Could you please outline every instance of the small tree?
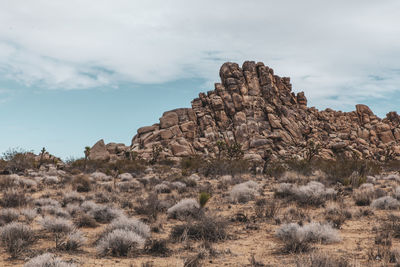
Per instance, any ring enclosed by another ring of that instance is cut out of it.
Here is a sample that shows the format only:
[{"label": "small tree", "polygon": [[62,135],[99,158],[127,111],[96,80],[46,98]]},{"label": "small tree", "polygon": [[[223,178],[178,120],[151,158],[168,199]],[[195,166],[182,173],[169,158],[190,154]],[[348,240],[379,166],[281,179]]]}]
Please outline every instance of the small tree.
[{"label": "small tree", "polygon": [[44,146],[41,151],[40,156],[39,167],[43,164],[44,156],[44,155],[46,152],[46,150]]},{"label": "small tree", "polygon": [[152,151],[151,155],[150,164],[152,164],[152,165],[156,163],[159,159],[160,155],[163,150],[163,149],[160,145],[156,144],[155,143],[152,147]]},{"label": "small tree", "polygon": [[87,161],[89,157],[91,148],[88,146],[86,146],[84,152],[85,157],[84,162],[84,170],[86,170],[87,165]]},{"label": "small tree", "polygon": [[310,162],[313,158],[319,154],[321,149],[321,145],[318,143],[316,143],[312,140],[311,140],[307,143],[306,152],[306,160]]}]

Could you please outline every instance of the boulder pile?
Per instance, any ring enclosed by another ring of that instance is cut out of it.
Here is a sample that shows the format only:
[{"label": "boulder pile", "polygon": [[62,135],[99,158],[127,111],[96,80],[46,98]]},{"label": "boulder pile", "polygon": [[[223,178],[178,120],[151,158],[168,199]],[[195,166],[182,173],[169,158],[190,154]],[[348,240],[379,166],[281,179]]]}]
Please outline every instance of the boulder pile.
[{"label": "boulder pile", "polygon": [[290,78],[275,75],[273,69],[261,63],[246,61],[241,67],[235,63],[228,62],[223,64],[220,70],[221,83],[215,83],[215,89],[206,93],[200,93],[198,98],[192,100],[192,108],[182,108],[165,112],[158,123],[138,129],[130,147],[112,143],[107,145],[101,140],[92,148],[91,157],[110,158],[119,158],[132,151],[146,159],[150,158],[154,147],[162,147],[162,157],[173,159],[194,155],[208,155],[213,156],[218,152],[217,141],[222,140],[229,144],[241,143],[245,158],[256,161],[262,161],[267,151],[277,157],[305,157],[307,146],[310,141],[321,146],[319,156],[326,159],[335,158],[335,154],[340,153],[345,156],[381,160],[391,157],[400,159],[400,116],[395,112],[389,112],[385,119],[380,119],[365,105],[356,105],[356,110],[351,112],[335,111],[331,109],[320,111],[313,107],[307,107],[307,98],[303,92],[293,93]]}]

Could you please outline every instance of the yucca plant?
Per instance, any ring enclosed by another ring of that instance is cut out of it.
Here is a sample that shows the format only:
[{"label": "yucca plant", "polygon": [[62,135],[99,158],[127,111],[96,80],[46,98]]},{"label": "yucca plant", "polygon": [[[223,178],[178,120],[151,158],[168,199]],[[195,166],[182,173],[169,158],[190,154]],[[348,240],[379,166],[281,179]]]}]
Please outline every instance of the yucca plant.
[{"label": "yucca plant", "polygon": [[211,197],[209,193],[203,192],[201,193],[200,194],[199,199],[199,203],[201,208],[204,208],[207,203]]}]

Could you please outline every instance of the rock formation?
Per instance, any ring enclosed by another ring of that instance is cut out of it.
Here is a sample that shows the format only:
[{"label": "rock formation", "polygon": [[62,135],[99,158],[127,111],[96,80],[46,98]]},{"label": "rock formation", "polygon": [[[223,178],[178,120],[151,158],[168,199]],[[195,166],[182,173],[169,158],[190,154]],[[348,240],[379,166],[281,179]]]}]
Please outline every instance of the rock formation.
[{"label": "rock formation", "polygon": [[[213,155],[217,152],[216,141],[223,140],[228,143],[237,142],[241,144],[247,159],[261,161],[266,151],[280,157],[304,157],[307,144],[311,139],[322,146],[320,157],[333,158],[335,153],[340,152],[345,156],[351,157],[355,155],[360,158],[383,160],[389,155],[400,158],[400,116],[395,112],[388,113],[386,119],[380,119],[365,105],[356,105],[356,111],[350,112],[335,111],[331,109],[320,111],[313,107],[307,107],[307,99],[303,92],[293,93],[290,78],[274,75],[274,70],[261,63],[246,61],[241,68],[237,63],[224,63],[220,70],[221,83],[215,83],[215,89],[206,93],[200,93],[198,98],[192,100],[192,108],[183,108],[164,112],[159,123],[138,129],[128,150],[136,152],[144,158],[150,158],[153,145],[163,147],[163,156],[172,159],[193,155]],[[106,149],[102,148],[104,154],[118,154]],[[104,142],[100,145],[105,148]]]}]

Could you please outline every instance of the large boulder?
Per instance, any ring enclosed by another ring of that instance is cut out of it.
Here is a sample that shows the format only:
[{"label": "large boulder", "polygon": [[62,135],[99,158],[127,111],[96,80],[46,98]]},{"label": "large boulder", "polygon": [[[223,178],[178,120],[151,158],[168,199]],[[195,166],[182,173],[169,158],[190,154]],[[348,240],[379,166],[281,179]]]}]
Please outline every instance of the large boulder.
[{"label": "large boulder", "polygon": [[89,159],[92,160],[109,160],[110,158],[110,154],[108,151],[103,139],[100,139],[90,150]]}]

